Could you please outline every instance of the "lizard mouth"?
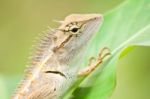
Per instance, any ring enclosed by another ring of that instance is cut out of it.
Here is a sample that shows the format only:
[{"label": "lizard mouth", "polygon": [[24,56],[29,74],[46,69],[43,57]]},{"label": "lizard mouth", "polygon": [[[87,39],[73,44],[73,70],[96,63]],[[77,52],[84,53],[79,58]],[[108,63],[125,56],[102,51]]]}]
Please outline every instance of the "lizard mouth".
[{"label": "lizard mouth", "polygon": [[97,32],[98,28],[99,30],[100,24],[101,24],[103,20],[102,16],[98,16],[100,17],[96,17],[87,22],[86,21],[85,28],[85,33],[90,33],[95,32],[93,33]]},{"label": "lizard mouth", "polygon": [[99,29],[101,24],[102,24],[103,18],[102,16],[98,16],[100,17],[96,17],[92,19],[91,20],[86,22],[82,33],[79,35],[82,35],[78,37],[80,37],[79,41],[80,39],[80,42],[88,42],[88,40],[89,40],[96,34]]}]

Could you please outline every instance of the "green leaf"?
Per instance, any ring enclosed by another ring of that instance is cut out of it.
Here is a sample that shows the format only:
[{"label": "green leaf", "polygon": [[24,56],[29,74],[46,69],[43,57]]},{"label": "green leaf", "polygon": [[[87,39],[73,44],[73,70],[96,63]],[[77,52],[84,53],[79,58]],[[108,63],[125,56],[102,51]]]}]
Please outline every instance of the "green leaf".
[{"label": "green leaf", "polygon": [[0,76],[0,99],[6,99],[7,93],[7,91],[5,87],[6,87],[5,81],[3,76]]},{"label": "green leaf", "polygon": [[[105,14],[104,17],[104,23],[102,27],[98,33],[96,34],[94,38],[91,42],[81,65],[83,67],[87,65],[88,61],[88,59],[92,56],[97,56],[97,55],[102,47],[106,46],[110,49],[112,54],[111,58],[106,61],[101,65],[91,74],[87,77],[78,81],[74,87],[73,90],[75,90],[72,94],[72,90],[68,91],[65,96],[64,99],[68,99],[68,97],[72,96],[72,99],[108,99],[108,98],[112,93],[115,87],[116,83],[116,74],[115,76],[116,70],[116,65],[118,60],[130,51],[133,47],[127,48],[130,46],[150,46],[150,12],[149,14],[150,9],[150,5],[149,0],[126,0],[126,1],[116,8],[114,9],[110,12]],[[0,93],[0,98],[4,99],[8,98],[7,95],[11,93],[5,90],[5,86],[10,84],[8,84],[8,83],[13,80],[9,78],[6,80],[5,78],[5,80],[1,78],[0,81],[0,91],[3,90],[4,94],[2,92],[2,97]],[[16,82],[11,85],[9,86],[15,86]],[[8,90],[16,89],[8,87],[11,88]],[[17,79],[19,78],[15,77],[13,77]],[[14,80],[17,81],[19,80]],[[6,85],[4,84],[7,83]]]},{"label": "green leaf", "polygon": [[[83,80],[83,78],[78,84],[80,85],[76,89],[73,94],[73,99],[106,99],[110,96],[114,89],[116,84],[115,82],[116,80],[115,71],[116,73],[116,65],[119,57],[122,51],[126,48],[132,45],[133,46],[150,46],[150,12],[149,14],[150,9],[150,5],[149,0],[126,0],[125,2],[110,12],[104,15],[104,23],[102,27],[93,40],[89,46],[88,50],[83,63],[80,65],[85,66],[86,66],[89,57],[97,55],[100,48],[106,46],[111,49],[112,56],[110,59],[105,62],[100,66],[90,75]],[[70,96],[70,92],[69,91],[65,98],[66,99]],[[127,51],[123,54],[125,55],[130,50],[125,50]]]},{"label": "green leaf", "polygon": [[19,77],[18,75],[8,76],[4,75],[6,76],[2,75],[0,75],[0,99],[9,99],[12,94],[12,93],[14,90],[17,83],[20,79],[21,78],[19,74]]}]

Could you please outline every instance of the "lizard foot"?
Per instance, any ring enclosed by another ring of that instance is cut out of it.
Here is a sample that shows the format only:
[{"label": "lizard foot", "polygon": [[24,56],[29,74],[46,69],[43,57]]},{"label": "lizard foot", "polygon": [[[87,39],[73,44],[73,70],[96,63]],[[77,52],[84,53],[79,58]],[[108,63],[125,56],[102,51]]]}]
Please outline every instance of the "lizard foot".
[{"label": "lizard foot", "polygon": [[[85,76],[89,74],[96,69],[97,65],[98,67],[100,63],[101,64],[103,62],[104,58],[105,58],[110,55],[111,55],[110,50],[106,47],[105,47],[101,49],[99,54],[97,60],[96,59],[95,57],[91,57],[89,60],[89,62],[88,66],[84,69],[78,72],[78,76]],[[93,61],[97,61],[96,62],[93,64]]]}]

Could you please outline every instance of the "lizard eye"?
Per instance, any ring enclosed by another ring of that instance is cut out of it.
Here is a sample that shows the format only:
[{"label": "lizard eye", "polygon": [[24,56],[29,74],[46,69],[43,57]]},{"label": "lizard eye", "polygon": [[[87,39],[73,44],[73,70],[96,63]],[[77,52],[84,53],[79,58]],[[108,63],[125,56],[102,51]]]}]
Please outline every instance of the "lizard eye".
[{"label": "lizard eye", "polygon": [[74,33],[78,31],[78,28],[74,28],[70,31],[73,32],[74,32]]},{"label": "lizard eye", "polygon": [[80,29],[78,26],[74,25],[70,27],[69,31],[73,34],[78,34],[79,33],[79,29]]}]

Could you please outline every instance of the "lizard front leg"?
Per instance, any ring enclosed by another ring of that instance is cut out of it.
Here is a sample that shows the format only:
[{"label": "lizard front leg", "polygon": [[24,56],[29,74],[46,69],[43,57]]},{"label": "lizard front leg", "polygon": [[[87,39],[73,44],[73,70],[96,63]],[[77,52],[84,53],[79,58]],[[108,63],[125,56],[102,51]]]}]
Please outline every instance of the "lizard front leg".
[{"label": "lizard front leg", "polygon": [[[84,69],[78,72],[78,76],[85,76],[89,74],[96,69],[97,66],[102,63],[104,58],[110,55],[110,52],[108,48],[106,47],[102,48],[102,50],[100,52],[96,61],[96,63],[92,64],[93,62],[92,61],[96,59],[93,57],[92,56],[89,60],[89,63],[87,67]],[[106,51],[108,52],[105,52]]]}]

